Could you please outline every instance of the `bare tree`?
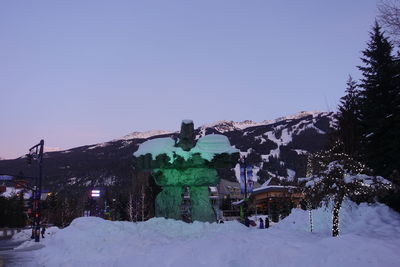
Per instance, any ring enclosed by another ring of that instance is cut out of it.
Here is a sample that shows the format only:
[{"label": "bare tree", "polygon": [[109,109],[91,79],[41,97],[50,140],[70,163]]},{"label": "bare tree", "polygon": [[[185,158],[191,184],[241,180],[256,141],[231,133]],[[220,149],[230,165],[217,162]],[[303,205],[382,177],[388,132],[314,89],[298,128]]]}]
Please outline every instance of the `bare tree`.
[{"label": "bare tree", "polygon": [[384,26],[387,28],[389,34],[391,34],[397,44],[400,44],[400,0],[381,0],[379,4],[378,5],[379,14],[378,18],[380,22]]},{"label": "bare tree", "polygon": [[148,203],[146,203],[146,194],[144,186],[142,186],[136,193],[135,195],[132,193],[129,194],[129,198],[127,207],[127,211],[129,218],[130,221],[134,222],[147,220],[149,217],[149,210]]},{"label": "bare tree", "polygon": [[128,205],[127,206],[127,211],[129,218],[129,219],[131,222],[135,221],[134,214],[134,209],[133,196],[131,192],[129,195]]}]

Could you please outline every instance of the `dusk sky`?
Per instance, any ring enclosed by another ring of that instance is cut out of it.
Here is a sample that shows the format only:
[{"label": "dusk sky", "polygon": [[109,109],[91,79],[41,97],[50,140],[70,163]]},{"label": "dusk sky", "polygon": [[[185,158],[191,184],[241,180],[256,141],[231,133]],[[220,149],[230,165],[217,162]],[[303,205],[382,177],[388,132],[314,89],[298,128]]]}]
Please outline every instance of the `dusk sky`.
[{"label": "dusk sky", "polygon": [[26,154],[31,146],[44,139],[46,146],[64,149],[116,139],[134,131],[159,130],[179,130],[181,119],[193,119],[196,126],[220,120],[246,120],[263,121],[303,111],[335,111],[340,98],[344,94],[345,84],[349,74],[357,79],[361,76],[356,67],[360,62],[361,51],[365,48],[377,11],[376,0],[339,0],[333,1],[309,0],[275,1],[213,0],[105,1],[95,0],[53,1],[0,1],[0,158],[13,158]]}]

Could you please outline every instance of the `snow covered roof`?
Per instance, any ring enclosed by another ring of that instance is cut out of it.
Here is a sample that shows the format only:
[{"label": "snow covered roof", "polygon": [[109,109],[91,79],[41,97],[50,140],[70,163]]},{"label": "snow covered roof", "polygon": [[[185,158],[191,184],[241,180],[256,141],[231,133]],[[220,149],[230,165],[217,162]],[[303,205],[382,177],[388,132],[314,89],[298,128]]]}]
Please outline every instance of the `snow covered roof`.
[{"label": "snow covered roof", "polygon": [[287,191],[292,190],[298,188],[295,186],[282,186],[274,185],[272,186],[266,186],[254,189],[253,192],[253,194],[264,193],[264,192],[281,191]]},{"label": "snow covered roof", "polygon": [[244,201],[244,199],[238,201],[232,202],[232,206],[233,204],[234,206],[242,204]]}]

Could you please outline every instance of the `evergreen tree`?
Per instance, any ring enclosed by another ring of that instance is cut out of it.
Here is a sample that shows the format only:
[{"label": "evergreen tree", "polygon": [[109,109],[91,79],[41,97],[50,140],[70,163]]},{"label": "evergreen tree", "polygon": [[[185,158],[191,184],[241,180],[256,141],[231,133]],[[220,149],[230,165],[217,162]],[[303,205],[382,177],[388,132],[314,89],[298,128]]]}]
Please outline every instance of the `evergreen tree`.
[{"label": "evergreen tree", "polygon": [[[389,162],[389,166],[392,171],[391,174],[392,177],[397,177],[392,181],[400,187],[400,179],[398,179],[400,171],[400,137],[399,139],[400,133],[400,53],[399,51],[395,59],[394,64],[395,71],[394,84],[393,90],[394,100],[393,123],[389,138],[391,138],[392,145],[392,149],[390,151],[390,157],[391,161]],[[400,199],[400,195],[399,193],[398,199]]]},{"label": "evergreen tree", "polygon": [[360,108],[359,101],[359,91],[356,83],[350,75],[347,82],[346,95],[341,98],[340,104],[338,108],[337,123],[337,127],[338,129],[337,134],[339,138],[343,144],[343,149],[345,153],[357,158],[360,141],[360,132],[359,109]]},{"label": "evergreen tree", "polygon": [[27,217],[25,213],[24,204],[24,193],[22,192],[15,197],[15,212],[14,223],[14,227],[25,227],[27,219]]},{"label": "evergreen tree", "polygon": [[362,61],[365,65],[359,67],[363,75],[360,86],[362,90],[360,92],[360,111],[362,142],[361,141],[362,156],[367,165],[374,169],[375,173],[388,177],[394,169],[398,168],[399,156],[399,148],[396,134],[399,128],[395,121],[398,116],[398,107],[396,107],[399,92],[396,85],[396,66],[394,58],[392,54],[392,45],[384,35],[377,21],[370,35],[371,39],[366,50],[363,51]]}]

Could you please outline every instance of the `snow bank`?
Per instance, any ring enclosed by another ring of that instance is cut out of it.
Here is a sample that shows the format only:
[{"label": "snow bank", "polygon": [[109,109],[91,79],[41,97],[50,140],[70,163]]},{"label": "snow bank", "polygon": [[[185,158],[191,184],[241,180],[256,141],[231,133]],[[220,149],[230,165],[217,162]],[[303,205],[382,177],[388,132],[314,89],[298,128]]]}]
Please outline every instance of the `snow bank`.
[{"label": "snow bank", "polygon": [[24,229],[22,230],[20,231],[22,232],[17,233],[12,236],[11,240],[16,241],[24,241],[30,239],[32,231],[31,229]]},{"label": "snow bank", "polygon": [[[394,235],[400,237],[400,214],[395,212],[385,205],[378,203],[372,204],[362,203],[358,205],[353,202],[345,200],[339,214],[340,221],[339,225],[340,229],[340,234],[354,234],[366,236],[373,236],[377,238],[390,237]],[[278,228],[285,229],[310,232],[309,217],[309,212],[299,209],[293,209],[290,215],[279,223]],[[316,233],[321,233],[326,235],[330,235],[332,231],[332,205],[328,205],[328,207],[322,207],[312,211],[313,225],[313,231]]]},{"label": "snow bank", "polygon": [[[267,229],[248,228],[236,222],[226,222],[222,224],[213,224],[197,222],[188,224],[179,221],[156,218],[140,223],[106,221],[99,218],[91,217],[78,218],[68,227],[57,232],[52,236],[44,240],[45,247],[35,252],[35,261],[31,266],[145,266],[216,266],[221,267],[269,266],[301,267],[318,266],[330,267],[371,266],[400,266],[400,257],[397,250],[400,246],[399,215],[383,205],[370,206],[366,205],[355,206],[342,210],[343,230],[340,236],[335,238],[330,236],[330,214],[321,210],[314,211],[317,230],[313,233],[307,232],[308,214],[304,211],[296,210],[283,221]],[[318,229],[319,224],[323,225]]]}]

